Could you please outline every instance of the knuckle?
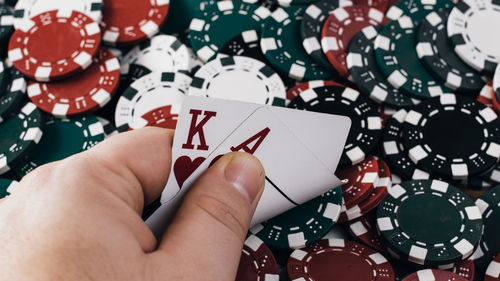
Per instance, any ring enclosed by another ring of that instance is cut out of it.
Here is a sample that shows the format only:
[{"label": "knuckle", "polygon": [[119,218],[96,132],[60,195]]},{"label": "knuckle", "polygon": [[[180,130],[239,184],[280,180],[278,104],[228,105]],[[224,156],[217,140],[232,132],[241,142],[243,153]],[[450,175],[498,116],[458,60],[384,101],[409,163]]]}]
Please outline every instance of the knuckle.
[{"label": "knuckle", "polygon": [[211,196],[203,196],[198,198],[196,204],[201,210],[207,214],[212,218],[220,223],[229,230],[233,233],[241,240],[243,240],[248,230],[249,218],[245,216],[244,212],[233,207],[230,203],[215,197]]}]

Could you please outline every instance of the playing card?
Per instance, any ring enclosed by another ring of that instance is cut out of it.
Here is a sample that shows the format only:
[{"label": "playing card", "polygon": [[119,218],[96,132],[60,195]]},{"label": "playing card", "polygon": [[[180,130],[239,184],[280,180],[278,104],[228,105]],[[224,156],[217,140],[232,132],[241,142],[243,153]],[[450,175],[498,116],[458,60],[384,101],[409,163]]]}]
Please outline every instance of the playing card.
[{"label": "playing card", "polygon": [[[263,105],[199,97],[186,97],[180,113],[172,149],[173,164],[169,179],[161,199],[162,203],[169,202],[181,189],[185,180],[204,162],[207,156],[211,154],[214,148],[218,145],[245,120],[259,108],[264,107]],[[338,149],[344,146],[351,123],[349,117],[294,110],[278,107],[269,107],[282,122],[293,132],[295,136],[319,158],[331,171],[335,171],[341,155]]]}]

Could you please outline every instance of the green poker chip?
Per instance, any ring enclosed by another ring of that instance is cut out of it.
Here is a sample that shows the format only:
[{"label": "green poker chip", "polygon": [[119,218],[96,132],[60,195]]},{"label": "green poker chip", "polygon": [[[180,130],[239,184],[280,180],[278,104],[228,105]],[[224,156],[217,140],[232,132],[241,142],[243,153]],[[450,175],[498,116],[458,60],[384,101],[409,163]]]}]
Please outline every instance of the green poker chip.
[{"label": "green poker chip", "polygon": [[319,80],[331,78],[331,74],[324,68],[312,60],[302,45],[301,30],[301,24],[306,8],[303,6],[294,6],[287,8],[277,8],[265,22],[261,35],[261,48],[265,56],[271,65],[280,72],[289,76],[289,77],[299,81],[306,80]]},{"label": "green poker chip", "polygon": [[11,179],[0,178],[0,199],[4,198],[10,195],[14,191],[18,184],[18,182],[17,181],[9,180]]},{"label": "green poker chip", "polygon": [[451,264],[465,259],[472,255],[480,240],[483,227],[480,210],[468,196],[457,188],[452,186],[445,182],[437,180],[412,180],[393,186],[377,210],[377,226],[382,238],[389,248],[391,254],[401,260],[406,260],[412,264],[422,266],[441,266]]},{"label": "green poker chip", "polygon": [[203,17],[203,12],[216,3],[216,0],[170,0],[170,5],[169,9],[176,12],[169,13],[165,24],[162,26],[161,31],[166,34],[179,36],[180,40],[185,43],[189,43],[188,34],[189,27],[191,20],[195,18],[199,18]]},{"label": "green poker chip", "polygon": [[342,189],[339,187],[331,190],[314,199],[309,201],[286,212],[267,221],[250,228],[250,232],[262,239],[268,245],[280,248],[301,248],[319,240],[328,233],[335,224],[340,214],[343,202],[342,199]]},{"label": "green poker chip", "polygon": [[11,165],[18,161],[35,147],[39,142],[43,134],[43,117],[41,112],[33,103],[28,102],[14,115],[13,115],[0,124],[0,175],[10,170]]},{"label": "green poker chip", "polygon": [[103,126],[95,116],[87,116],[87,117],[68,119],[60,119],[53,117],[47,117],[45,121],[44,130],[44,134],[37,146],[18,163],[12,166],[12,170],[21,178],[39,166],[52,162],[60,160],[89,149],[104,140],[105,136]]},{"label": "green poker chip", "polygon": [[194,18],[191,22],[189,28],[190,43],[201,61],[206,62],[213,58],[224,45],[230,40],[245,31],[250,30],[260,30],[265,20],[271,13],[268,9],[257,5],[240,1],[220,1],[216,4],[208,8],[204,16],[200,18]]},{"label": "green poker chip", "polygon": [[500,252],[500,239],[497,237],[500,232],[500,185],[486,192],[483,196],[476,200],[476,204],[481,211],[484,227],[483,235],[479,246],[473,256],[476,265],[483,270],[485,270],[489,264]]},{"label": "green poker chip", "polygon": [[415,50],[417,27],[409,16],[403,16],[398,19],[389,23],[381,29],[374,42],[375,56],[379,67],[386,77],[388,82],[394,87],[410,97],[419,98],[424,99],[442,95],[444,93],[451,93],[452,91],[439,82],[431,75],[420,61]]},{"label": "green poker chip", "polygon": [[14,18],[13,12],[11,8],[5,4],[0,4],[0,45],[5,46],[6,46],[10,38],[10,37],[14,30],[13,24]]},{"label": "green poker chip", "polygon": [[[26,94],[27,86],[27,82],[22,74],[14,67],[7,61],[7,64],[1,66],[7,66],[7,68],[0,72],[0,87],[6,90],[0,94],[0,123],[2,122],[3,118],[7,118],[12,112],[16,110],[22,101]],[[1,87],[5,86],[6,88]]]}]

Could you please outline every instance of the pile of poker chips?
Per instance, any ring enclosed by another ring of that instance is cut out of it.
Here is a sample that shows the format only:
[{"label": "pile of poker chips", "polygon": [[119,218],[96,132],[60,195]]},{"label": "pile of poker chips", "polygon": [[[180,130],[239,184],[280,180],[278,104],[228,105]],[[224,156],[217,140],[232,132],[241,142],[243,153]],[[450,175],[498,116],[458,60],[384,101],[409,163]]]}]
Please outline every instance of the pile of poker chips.
[{"label": "pile of poker chips", "polygon": [[41,165],[64,158],[88,149],[114,134],[149,126],[175,129],[179,109],[186,95],[228,99],[349,116],[353,124],[336,174],[347,182],[302,205],[251,228],[242,253],[237,280],[500,280],[500,206],[500,122],[496,114],[500,111],[500,40],[491,29],[500,25],[500,4],[492,0],[439,1],[264,0],[221,1],[211,0],[65,0],[63,5],[57,0],[10,0],[0,5],[0,147],[0,198],[13,193],[22,177]]}]

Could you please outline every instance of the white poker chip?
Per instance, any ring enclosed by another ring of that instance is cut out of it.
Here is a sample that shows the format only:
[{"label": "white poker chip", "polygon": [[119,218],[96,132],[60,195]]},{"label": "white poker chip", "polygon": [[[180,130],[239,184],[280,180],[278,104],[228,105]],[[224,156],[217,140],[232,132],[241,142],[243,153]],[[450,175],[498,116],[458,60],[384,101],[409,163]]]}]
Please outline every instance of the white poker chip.
[{"label": "white poker chip", "polygon": [[141,128],[145,126],[146,121],[141,117],[156,109],[167,106],[171,106],[173,112],[178,112],[181,105],[185,97],[192,79],[187,75],[182,73],[164,72],[153,72],[138,79],[125,91],[118,101],[115,113],[115,122],[117,130],[120,132]]},{"label": "white poker chip", "polygon": [[447,28],[448,35],[453,45],[458,56],[473,68],[485,74],[493,74],[497,65],[500,61],[500,36],[495,36],[489,31],[492,28],[500,26],[500,2],[489,0],[468,0],[458,2],[451,12],[448,19]]},{"label": "white poker chip", "polygon": [[200,68],[195,75],[189,91],[189,95],[231,100],[260,104],[280,106],[285,106],[286,90],[282,80],[277,73],[261,61],[252,58],[241,56],[230,56],[228,57],[221,57],[211,61]]},{"label": "white poker chip", "polygon": [[98,24],[101,20],[103,15],[102,12],[102,0],[31,0],[19,0],[15,6],[14,17],[14,26],[17,30],[24,20],[28,20],[37,15],[53,10],[57,10],[61,9],[66,10],[73,10],[81,12],[92,18]]},{"label": "white poker chip", "polygon": [[[193,56],[185,45],[174,36],[160,34],[162,35],[157,35],[130,50],[124,57],[122,63],[122,75],[128,74],[135,65],[146,69],[148,73],[153,72],[183,72],[188,73],[193,66]],[[141,76],[130,73],[132,75],[137,78]]]}]

